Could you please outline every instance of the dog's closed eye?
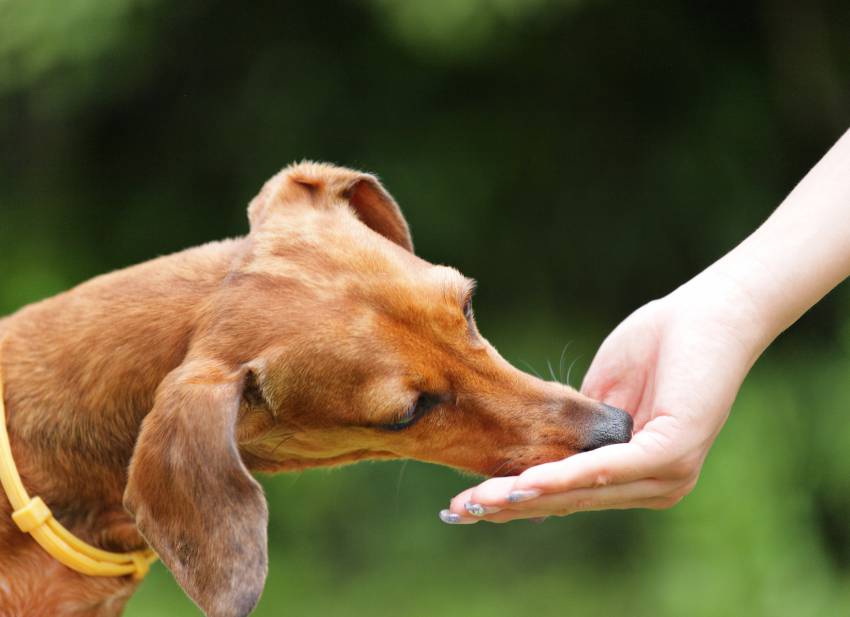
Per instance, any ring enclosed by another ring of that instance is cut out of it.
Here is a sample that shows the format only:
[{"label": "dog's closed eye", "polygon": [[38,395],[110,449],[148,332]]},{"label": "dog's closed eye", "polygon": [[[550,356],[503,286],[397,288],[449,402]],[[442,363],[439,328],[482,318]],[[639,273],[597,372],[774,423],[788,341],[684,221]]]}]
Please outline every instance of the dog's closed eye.
[{"label": "dog's closed eye", "polygon": [[447,400],[445,395],[430,393],[422,393],[417,398],[413,404],[394,422],[382,425],[380,428],[393,431],[403,430],[412,426],[428,412]]},{"label": "dog's closed eye", "polygon": [[475,321],[472,302],[475,291],[476,285],[475,281],[470,280],[464,292],[464,298],[462,306],[462,311],[467,323],[467,329],[470,336],[475,338],[477,334],[477,329]]}]

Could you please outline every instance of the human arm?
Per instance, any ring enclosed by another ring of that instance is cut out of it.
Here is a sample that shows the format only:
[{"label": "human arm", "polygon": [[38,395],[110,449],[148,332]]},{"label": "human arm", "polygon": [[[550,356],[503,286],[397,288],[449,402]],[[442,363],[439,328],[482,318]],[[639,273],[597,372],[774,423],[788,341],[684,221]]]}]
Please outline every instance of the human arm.
[{"label": "human arm", "polygon": [[[633,413],[636,432],[630,443],[610,446],[532,468],[515,477],[491,479],[458,495],[440,516],[447,522],[464,523],[484,519],[496,522],[600,509],[641,507],[658,508],[671,507],[694,488],[705,457],[727,417],[743,379],[766,346],[850,273],[850,134],[849,130],[804,178],[763,225],[729,253],[670,294],[637,310],[612,332],[598,351],[582,386],[583,393]],[[470,510],[488,512],[481,518],[468,513],[467,504],[482,506]],[[512,502],[511,495],[527,498]]]}]

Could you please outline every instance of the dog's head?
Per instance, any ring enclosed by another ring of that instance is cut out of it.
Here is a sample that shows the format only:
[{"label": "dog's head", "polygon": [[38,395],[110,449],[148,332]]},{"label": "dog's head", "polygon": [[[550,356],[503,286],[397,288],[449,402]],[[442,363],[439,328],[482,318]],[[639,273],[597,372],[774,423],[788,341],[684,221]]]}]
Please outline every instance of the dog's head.
[{"label": "dog's head", "polygon": [[624,412],[597,403],[560,384],[541,380],[511,367],[479,333],[472,312],[473,282],[451,268],[431,264],[415,256],[408,227],[396,203],[372,175],[310,162],[288,168],[270,180],[248,208],[252,231],[224,283],[205,307],[187,359],[159,387],[155,407],[145,420],[132,462],[125,501],[139,527],[184,588],[210,616],[247,614],[258,599],[265,576],[266,505],[259,487],[247,470],[281,471],[340,464],[370,458],[415,458],[487,475],[513,475],[530,466],[631,437],[631,418]]}]

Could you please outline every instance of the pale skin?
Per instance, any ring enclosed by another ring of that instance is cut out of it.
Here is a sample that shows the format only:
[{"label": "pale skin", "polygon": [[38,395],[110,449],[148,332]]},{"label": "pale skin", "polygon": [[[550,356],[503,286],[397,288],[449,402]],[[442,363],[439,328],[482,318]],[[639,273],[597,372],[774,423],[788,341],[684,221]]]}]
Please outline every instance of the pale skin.
[{"label": "pale skin", "polygon": [[694,489],[707,453],[724,424],[744,378],[763,351],[782,332],[850,274],[850,134],[848,130],[803,179],[764,224],[728,254],[670,294],[643,306],[621,323],[601,345],[582,384],[582,393],[632,413],[636,429],[631,441],[530,468],[518,476],[490,479],[457,495],[440,517],[444,522],[457,524],[569,515],[580,511],[638,508],[662,509],[672,507]]}]

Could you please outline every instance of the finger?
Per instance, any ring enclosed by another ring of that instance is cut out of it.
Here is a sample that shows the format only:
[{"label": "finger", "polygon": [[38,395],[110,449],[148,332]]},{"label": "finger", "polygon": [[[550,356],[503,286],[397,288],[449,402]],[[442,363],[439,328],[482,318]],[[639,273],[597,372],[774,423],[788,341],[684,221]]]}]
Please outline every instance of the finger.
[{"label": "finger", "polygon": [[622,359],[617,353],[618,362],[612,366],[610,357],[597,354],[587,371],[580,388],[580,392],[589,397],[619,408],[633,411],[640,402],[642,396],[645,392],[645,375],[640,371],[629,370],[621,365]]},{"label": "finger", "polygon": [[634,503],[652,499],[664,499],[674,495],[683,485],[678,481],[662,481],[651,479],[646,479],[620,485],[614,485],[597,488],[587,488],[552,494],[546,494],[527,502],[511,505],[510,509],[514,511],[532,511],[539,514],[541,512],[551,515],[562,515],[573,512],[623,508]]},{"label": "finger", "polygon": [[615,484],[621,484],[652,476],[657,467],[657,460],[647,460],[640,448],[631,443],[608,446],[588,452],[578,454],[563,460],[544,464],[533,467],[520,474],[510,490],[522,490],[537,489],[544,493],[558,493],[579,488],[599,487]]},{"label": "finger", "polygon": [[463,514],[455,513],[448,509],[444,509],[439,512],[439,518],[444,523],[452,525],[458,525],[473,524],[482,520],[478,517],[472,516],[464,512]]},{"label": "finger", "polygon": [[684,485],[681,481],[666,481],[650,479],[645,479],[621,485],[613,485],[596,488],[583,488],[560,493],[546,494],[521,502],[516,502],[495,506],[475,501],[474,491],[463,501],[453,502],[451,512],[457,515],[457,522],[463,522],[471,516],[493,521],[492,515],[505,511],[524,514],[523,518],[554,515],[559,516],[574,512],[631,507],[629,504],[651,499],[661,499],[672,500],[672,496],[679,494]]},{"label": "finger", "polygon": [[588,384],[582,384],[580,392],[588,397],[629,412],[634,416],[637,409],[641,402],[642,384],[620,383],[608,383],[592,381]]},{"label": "finger", "polygon": [[535,513],[534,511],[526,510],[521,511],[506,509],[482,517],[477,520],[493,523],[504,523],[516,520],[541,519],[550,516],[549,513],[542,511]]},{"label": "finger", "polygon": [[503,506],[506,502],[506,497],[517,479],[517,477],[500,477],[490,479],[458,495],[451,501],[450,510],[455,513],[462,515],[467,515],[466,504],[479,504],[483,506],[494,507]]},{"label": "finger", "polygon": [[[576,513],[573,511],[553,512],[546,510],[517,510],[505,509],[493,514],[482,517],[477,520],[499,524],[517,520],[540,519],[554,516],[559,517],[567,516]],[[611,509],[654,509],[652,510],[665,509],[671,507],[669,498],[650,498],[631,502],[624,502],[611,507],[597,508],[594,510]],[[591,511],[595,509],[587,509],[581,511]]]}]

